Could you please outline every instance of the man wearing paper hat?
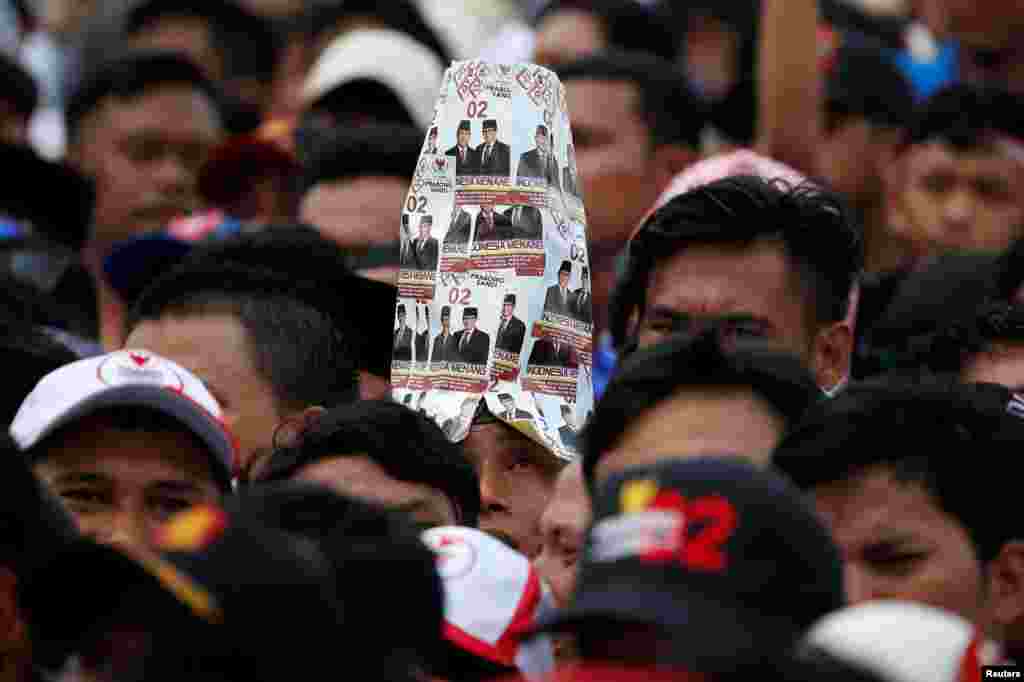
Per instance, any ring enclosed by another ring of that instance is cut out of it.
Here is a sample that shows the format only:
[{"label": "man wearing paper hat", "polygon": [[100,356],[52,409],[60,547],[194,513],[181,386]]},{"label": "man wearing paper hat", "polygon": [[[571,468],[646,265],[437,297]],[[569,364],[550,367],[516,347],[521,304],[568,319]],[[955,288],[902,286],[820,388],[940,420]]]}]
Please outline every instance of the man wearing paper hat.
[{"label": "man wearing paper hat", "polygon": [[564,315],[570,315],[573,301],[573,294],[569,289],[569,285],[572,269],[571,261],[563,260],[558,272],[558,283],[548,288],[545,299],[544,311]]},{"label": "man wearing paper hat", "polygon": [[83,533],[103,542],[145,545],[152,531],[175,512],[199,503],[214,502],[229,491],[235,457],[235,442],[221,421],[221,408],[199,379],[177,364],[144,350],[126,350],[70,363],[44,377],[24,401],[10,427],[10,435],[38,475],[69,508]]},{"label": "man wearing paper hat", "polygon": [[469,120],[462,120],[459,124],[456,133],[457,144],[445,151],[446,156],[454,156],[456,161],[456,175],[466,175],[476,173],[478,168],[479,159],[476,151],[470,146],[471,130],[471,124]]},{"label": "man wearing paper hat", "polygon": [[510,176],[510,146],[497,140],[498,126],[496,119],[486,119],[483,124],[483,143],[476,148],[476,152],[479,163],[479,173],[483,175]]},{"label": "man wearing paper hat", "polygon": [[496,342],[496,349],[517,354],[521,352],[525,336],[525,324],[513,314],[517,301],[516,294],[510,292],[504,296],[501,319],[498,330]]},{"label": "man wearing paper hat", "polygon": [[487,333],[477,329],[478,308],[474,307],[467,307],[463,309],[462,319],[464,328],[453,335],[453,341],[457,357],[460,361],[473,364],[487,364],[490,346],[490,338]]}]

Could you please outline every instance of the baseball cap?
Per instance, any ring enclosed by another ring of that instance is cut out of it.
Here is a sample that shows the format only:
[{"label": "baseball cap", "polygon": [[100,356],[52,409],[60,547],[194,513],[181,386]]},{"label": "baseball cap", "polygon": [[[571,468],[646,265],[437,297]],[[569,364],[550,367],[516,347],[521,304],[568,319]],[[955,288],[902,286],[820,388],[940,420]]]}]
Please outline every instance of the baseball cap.
[{"label": "baseball cap", "polygon": [[680,644],[673,647],[674,659],[657,662],[709,673],[732,669],[735,664],[756,661],[793,645],[805,629],[844,603],[841,559],[831,539],[797,489],[778,476],[733,459],[699,458],[682,461],[672,460],[628,470],[611,478],[595,498],[594,522],[588,534],[572,606],[543,626],[548,630],[572,630],[584,635],[590,626],[623,623],[655,625]]},{"label": "baseball cap", "polygon": [[239,220],[229,217],[221,210],[211,210],[173,221],[165,229],[137,236],[115,244],[104,260],[104,273],[108,282],[125,302],[131,303],[136,300],[145,288],[162,274],[184,260],[197,245],[225,240],[241,233],[243,225]]},{"label": "baseball cap", "polygon": [[554,609],[552,598],[528,559],[491,535],[473,528],[449,526],[429,529],[422,534],[422,541],[436,554],[437,568],[444,585],[444,634],[447,640],[460,648],[488,661],[510,668],[514,667],[528,675],[544,674],[552,669],[554,662],[552,644],[547,636],[536,637],[528,642],[524,641],[534,628],[537,617]]},{"label": "baseball cap", "polygon": [[[108,546],[84,539],[67,548],[56,560],[35,575],[26,588],[40,616],[42,639],[63,642],[70,650],[86,655],[111,632],[132,624],[151,636],[144,657],[176,666],[207,665],[234,678],[281,679],[280,674],[326,665],[333,652],[322,651],[321,641],[342,638],[343,617],[331,565],[313,540],[283,531],[245,513],[232,513],[211,505],[199,505],[176,515],[154,533],[154,549]],[[115,680],[151,679],[152,675],[166,676],[167,672],[150,668],[152,660],[137,668],[128,663]],[[86,590],[79,579],[83,573],[91,577]]]},{"label": "baseball cap", "polygon": [[366,80],[379,82],[391,90],[405,107],[418,127],[426,129],[432,121],[435,99],[443,78],[444,66],[434,53],[416,40],[398,31],[383,29],[351,31],[340,36],[326,48],[312,68],[303,88],[303,97],[307,106],[311,106],[335,89],[352,82]]},{"label": "baseball cap", "polygon": [[220,405],[198,378],[177,364],[145,350],[132,349],[119,351],[70,363],[44,376],[23,402],[10,426],[10,434],[21,451],[28,451],[62,427],[100,410],[120,406],[144,407],[156,410],[179,421],[208,447],[213,475],[224,489],[229,489],[235,455],[235,440],[224,425]]},{"label": "baseball cap", "polygon": [[981,632],[969,622],[950,612],[919,603],[894,600],[879,600],[847,607],[825,617],[811,628],[804,639],[806,644],[844,661],[873,672],[889,682],[976,682],[981,680],[980,666],[996,663],[1000,656],[999,647],[993,642],[986,640]]}]

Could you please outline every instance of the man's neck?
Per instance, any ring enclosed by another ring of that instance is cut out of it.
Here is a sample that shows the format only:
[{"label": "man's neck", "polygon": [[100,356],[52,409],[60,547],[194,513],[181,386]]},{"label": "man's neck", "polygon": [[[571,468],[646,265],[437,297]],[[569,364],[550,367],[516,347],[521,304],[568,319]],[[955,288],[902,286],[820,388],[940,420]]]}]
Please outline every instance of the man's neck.
[{"label": "man's neck", "polygon": [[125,304],[117,292],[106,282],[103,270],[103,260],[112,248],[113,244],[92,239],[81,251],[82,263],[91,276],[96,287],[98,311],[99,339],[104,349],[109,352],[122,348],[125,338],[124,324],[125,320]]},{"label": "man's neck", "polygon": [[595,340],[601,331],[607,328],[607,307],[615,282],[616,261],[626,243],[617,241],[607,242],[592,242],[588,251],[590,259],[591,290],[589,294],[592,300],[594,335]]}]

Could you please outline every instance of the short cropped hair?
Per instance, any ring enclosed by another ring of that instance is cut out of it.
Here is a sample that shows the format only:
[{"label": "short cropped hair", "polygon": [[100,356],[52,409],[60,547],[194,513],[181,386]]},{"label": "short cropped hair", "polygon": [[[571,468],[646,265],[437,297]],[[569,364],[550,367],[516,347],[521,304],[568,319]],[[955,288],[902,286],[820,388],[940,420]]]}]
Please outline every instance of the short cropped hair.
[{"label": "short cropped hair", "polygon": [[687,83],[686,78],[672,63],[649,54],[634,52],[608,51],[588,56],[558,67],[556,71],[563,83],[579,80],[597,80],[632,83],[639,92],[638,103],[640,118],[647,124],[652,147],[667,145],[682,145],[697,149],[701,142],[701,136],[707,122],[705,110],[699,99]]},{"label": "short cropped hair", "polygon": [[937,334],[930,344],[922,364],[932,372],[960,374],[973,357],[989,350],[999,343],[1024,343],[1024,305],[1010,302],[991,302],[986,305],[971,319],[953,324]]},{"label": "short cropped hair", "polygon": [[459,525],[476,526],[480,506],[480,494],[476,474],[464,458],[458,445],[450,442],[434,422],[402,405],[388,400],[375,400],[349,404],[330,410],[302,435],[298,445],[274,451],[262,481],[277,481],[289,479],[307,465],[327,458],[366,455],[397,480],[426,485],[443,492],[457,510]]},{"label": "short cropped hair", "polygon": [[396,125],[377,124],[355,128],[339,128],[321,140],[303,165],[303,186],[306,191],[319,183],[373,176],[390,177],[411,181],[418,162],[423,143],[423,135],[415,128]]},{"label": "short cropped hair", "polygon": [[652,272],[660,264],[693,245],[749,245],[761,240],[775,240],[782,244],[792,268],[799,277],[812,318],[821,325],[842,320],[847,313],[852,289],[863,267],[862,239],[844,202],[834,194],[807,183],[793,186],[780,179],[768,180],[755,176],[732,176],[699,187],[674,198],[652,214],[629,243],[624,273],[615,289],[610,306],[610,330],[617,348],[625,346],[631,334],[630,322],[634,315],[643,315]]},{"label": "short cropped hair", "polygon": [[1024,109],[1024,98],[996,88],[982,88],[966,84],[957,84],[941,90],[920,105],[918,111],[906,133],[906,145],[916,145],[936,141],[947,144],[957,150],[966,150],[982,146],[992,141],[993,136],[1006,135],[1017,138],[1024,134],[1020,119],[1019,112]]},{"label": "short cropped hair", "polygon": [[7,102],[15,113],[26,119],[31,117],[39,103],[40,94],[39,89],[31,75],[19,64],[12,58],[0,52],[0,100]]},{"label": "short cropped hair", "polygon": [[[1018,522],[998,505],[978,503],[979,489],[998,500],[1000,481],[990,472],[1018,455],[1024,421],[1010,411],[1006,401],[998,408],[993,407],[993,393],[1009,398],[1007,389],[989,384],[960,385],[947,376],[915,379],[884,377],[849,387],[836,397],[812,408],[800,426],[786,437],[774,453],[773,464],[804,490],[847,479],[877,467],[890,470],[896,481],[920,485],[932,497],[937,506],[957,520],[964,527],[973,544],[978,560],[984,563],[994,559],[1005,542],[1020,535]],[[903,446],[893,440],[900,433],[913,433],[912,443]]]},{"label": "short cropped hair", "polygon": [[69,140],[74,141],[79,133],[85,117],[99,107],[104,100],[111,97],[126,99],[139,97],[156,88],[171,85],[184,85],[193,87],[207,95],[214,107],[218,107],[219,95],[212,83],[207,79],[198,66],[185,57],[174,53],[158,51],[136,52],[105,62],[84,77],[82,83],[70,98],[65,114]]},{"label": "short cropped hair", "polygon": [[767,403],[793,428],[809,407],[824,397],[808,369],[800,359],[762,341],[738,340],[727,346],[716,327],[694,336],[676,335],[657,345],[639,351],[628,358],[606,388],[584,430],[583,472],[586,480],[592,484],[595,469],[604,452],[614,447],[636,417],[677,393],[689,388],[730,387],[748,388]]},{"label": "short cropped hair", "polygon": [[199,316],[226,313],[237,318],[247,333],[252,358],[257,369],[271,386],[278,405],[292,409],[302,409],[314,405],[328,407],[358,399],[358,380],[348,343],[328,314],[307,303],[301,289],[287,276],[272,270],[247,267],[231,263],[185,262],[161,277],[142,293],[129,316],[127,328],[132,329],[144,321],[161,319],[166,316]]},{"label": "short cropped hair", "polygon": [[672,20],[664,11],[654,5],[642,3],[636,0],[553,0],[543,6],[532,22],[535,29],[547,17],[562,11],[581,11],[594,16],[601,22],[609,49],[648,53],[666,61],[676,61],[681,40]]}]

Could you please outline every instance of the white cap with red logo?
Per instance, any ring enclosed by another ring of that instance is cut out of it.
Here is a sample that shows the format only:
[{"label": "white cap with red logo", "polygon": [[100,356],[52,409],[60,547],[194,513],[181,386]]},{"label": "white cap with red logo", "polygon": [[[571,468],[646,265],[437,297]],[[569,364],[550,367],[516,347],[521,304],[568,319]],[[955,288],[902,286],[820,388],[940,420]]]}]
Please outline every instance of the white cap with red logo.
[{"label": "white cap with red logo", "polygon": [[880,600],[847,607],[830,614],[814,625],[806,636],[806,642],[846,662],[873,672],[889,682],[981,682],[980,666],[1001,664],[1001,650],[994,642],[985,639],[971,623],[952,613],[918,603],[894,600]]},{"label": "white cap with red logo", "polygon": [[422,534],[422,540],[437,556],[437,567],[444,584],[444,635],[451,643],[483,659],[509,667],[514,667],[529,677],[544,675],[554,668],[553,648],[548,635],[531,636],[538,618],[554,608],[552,597],[528,559],[489,534],[471,528],[450,526],[429,529]]},{"label": "white cap with red logo", "polygon": [[10,427],[9,434],[21,450],[29,450],[58,429],[102,409],[118,406],[146,407],[163,413],[179,421],[209,448],[215,476],[221,484],[229,486],[235,457],[235,441],[223,423],[220,405],[198,378],[177,364],[145,350],[123,350],[70,363],[45,376],[22,403]]}]

